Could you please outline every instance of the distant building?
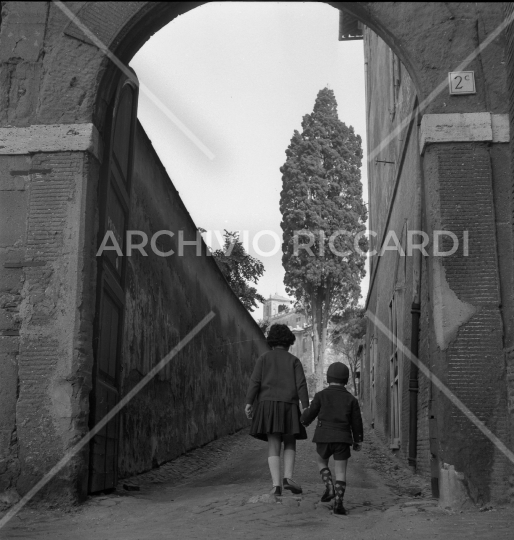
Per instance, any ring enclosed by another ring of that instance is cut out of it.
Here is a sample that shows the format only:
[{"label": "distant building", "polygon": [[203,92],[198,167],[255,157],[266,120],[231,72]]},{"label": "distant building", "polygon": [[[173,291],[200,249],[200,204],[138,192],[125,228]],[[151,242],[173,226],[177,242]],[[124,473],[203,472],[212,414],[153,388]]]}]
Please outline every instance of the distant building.
[{"label": "distant building", "polygon": [[275,295],[271,296],[265,301],[263,311],[263,315],[264,319],[269,319],[275,316],[287,311],[293,305],[293,300],[283,297],[275,293]]}]

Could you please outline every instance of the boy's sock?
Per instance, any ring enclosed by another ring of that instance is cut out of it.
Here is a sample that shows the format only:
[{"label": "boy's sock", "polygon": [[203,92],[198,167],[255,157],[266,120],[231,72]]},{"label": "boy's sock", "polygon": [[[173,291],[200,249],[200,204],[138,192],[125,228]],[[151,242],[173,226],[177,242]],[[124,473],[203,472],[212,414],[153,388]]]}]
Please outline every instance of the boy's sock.
[{"label": "boy's sock", "polygon": [[344,509],[343,502],[345,491],[346,485],[346,481],[335,481],[335,493],[334,510],[334,514],[338,514],[345,515],[347,510]]},{"label": "boy's sock", "polygon": [[322,502],[327,502],[331,500],[335,497],[334,486],[330,469],[327,467],[321,470],[320,473],[323,481],[326,487],[325,491],[322,496],[321,499]]}]

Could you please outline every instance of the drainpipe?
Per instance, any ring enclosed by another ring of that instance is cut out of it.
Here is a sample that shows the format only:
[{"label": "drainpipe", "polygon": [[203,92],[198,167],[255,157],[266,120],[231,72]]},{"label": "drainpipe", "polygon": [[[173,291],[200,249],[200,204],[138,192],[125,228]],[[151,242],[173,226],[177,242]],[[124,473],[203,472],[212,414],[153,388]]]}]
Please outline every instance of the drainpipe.
[{"label": "drainpipe", "polygon": [[[417,451],[417,419],[418,383],[418,368],[412,361],[410,365],[409,390],[409,409],[410,413],[409,422],[409,447],[408,462],[410,467],[415,471],[416,467]],[[411,335],[411,352],[413,356],[417,358],[418,354],[419,327],[420,311],[420,304],[414,300],[411,307],[412,320]]]},{"label": "drainpipe", "polygon": [[[417,453],[417,437],[418,395],[418,367],[411,360],[410,365],[409,388],[409,445],[408,462],[410,467],[415,471],[416,467]],[[414,358],[418,358],[418,354],[420,310],[421,304],[420,298],[421,280],[421,251],[418,248],[413,255],[413,299],[411,309],[411,335],[410,352]],[[416,212],[417,230],[421,231],[422,220],[421,213],[421,171],[416,193]]]}]

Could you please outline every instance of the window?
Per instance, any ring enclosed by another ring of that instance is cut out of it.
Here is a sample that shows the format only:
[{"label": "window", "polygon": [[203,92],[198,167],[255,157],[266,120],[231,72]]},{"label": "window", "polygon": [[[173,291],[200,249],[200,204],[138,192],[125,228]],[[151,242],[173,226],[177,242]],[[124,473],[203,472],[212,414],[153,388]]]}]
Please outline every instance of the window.
[{"label": "window", "polygon": [[398,339],[398,319],[397,298],[394,294],[389,306],[389,324],[391,348],[389,367],[390,379],[390,431],[391,449],[398,449],[400,446],[400,371],[399,362]]}]

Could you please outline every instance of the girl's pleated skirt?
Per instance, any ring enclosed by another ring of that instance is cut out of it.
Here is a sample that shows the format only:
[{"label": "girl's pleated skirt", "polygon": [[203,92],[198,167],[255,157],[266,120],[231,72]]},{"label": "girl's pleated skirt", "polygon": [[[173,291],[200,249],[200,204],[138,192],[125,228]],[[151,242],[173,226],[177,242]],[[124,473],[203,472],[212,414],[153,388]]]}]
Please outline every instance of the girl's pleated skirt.
[{"label": "girl's pleated skirt", "polygon": [[287,435],[292,435],[297,439],[307,439],[307,433],[305,428],[300,421],[300,412],[299,407],[295,404],[277,401],[263,401],[258,403],[253,416],[250,435],[260,440],[267,441],[267,433]]}]

